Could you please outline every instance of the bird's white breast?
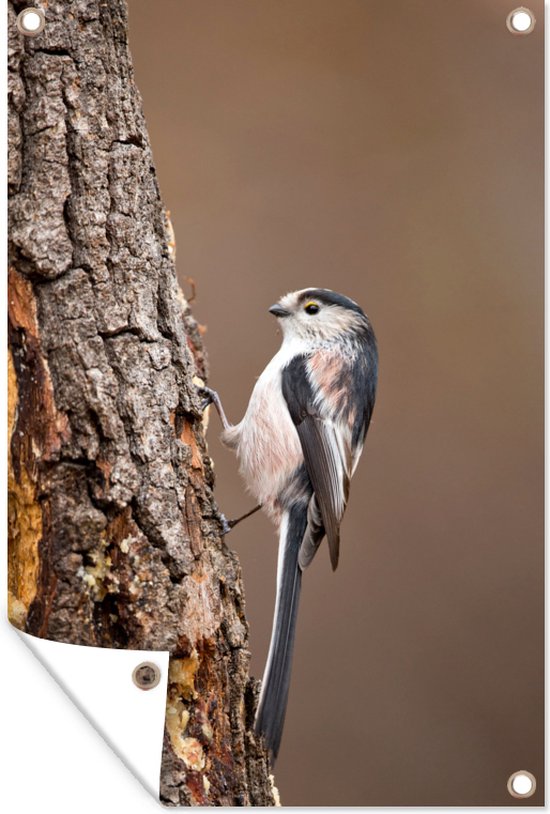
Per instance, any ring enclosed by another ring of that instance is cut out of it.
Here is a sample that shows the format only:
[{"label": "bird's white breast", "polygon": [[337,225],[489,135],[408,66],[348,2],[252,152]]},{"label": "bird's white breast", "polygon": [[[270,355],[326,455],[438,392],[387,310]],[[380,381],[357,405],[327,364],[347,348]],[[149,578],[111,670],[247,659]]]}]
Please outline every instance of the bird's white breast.
[{"label": "bird's white breast", "polygon": [[287,362],[301,350],[294,342],[285,342],[258,379],[251,396],[245,416],[240,423],[223,433],[222,440],[229,446],[234,448],[239,459],[241,472],[250,491],[267,510],[273,510],[276,499],[292,473],[303,461],[303,454],[297,432],[289,413],[282,391],[282,371]]}]

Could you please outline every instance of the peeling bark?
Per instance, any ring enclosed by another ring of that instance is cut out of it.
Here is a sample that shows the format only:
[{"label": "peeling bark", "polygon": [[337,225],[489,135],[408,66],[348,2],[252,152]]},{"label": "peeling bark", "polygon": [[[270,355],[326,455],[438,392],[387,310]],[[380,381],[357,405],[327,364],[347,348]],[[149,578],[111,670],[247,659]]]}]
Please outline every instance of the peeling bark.
[{"label": "peeling bark", "polygon": [[10,613],[13,624],[34,635],[63,642],[106,647],[170,650],[171,656],[161,788],[162,802],[173,805],[273,805],[275,801],[266,755],[251,733],[258,686],[249,677],[248,634],[239,561],[225,545],[214,500],[212,467],[206,448],[195,382],[208,375],[200,334],[176,281],[172,234],[160,199],[149,142],[127,47],[127,12],[124,0],[53,0],[46,6],[46,30],[33,40],[18,34],[14,19],[25,3],[9,2],[10,418]]}]

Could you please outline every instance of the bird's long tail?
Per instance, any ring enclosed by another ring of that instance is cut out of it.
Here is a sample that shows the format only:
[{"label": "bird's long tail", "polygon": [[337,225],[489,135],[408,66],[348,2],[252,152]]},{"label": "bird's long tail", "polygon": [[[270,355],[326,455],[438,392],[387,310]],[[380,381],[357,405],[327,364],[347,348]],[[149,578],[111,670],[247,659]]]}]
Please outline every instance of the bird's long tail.
[{"label": "bird's long tail", "polygon": [[301,570],[298,564],[298,555],[307,524],[307,511],[305,506],[296,504],[283,517],[280,530],[276,601],[270,646],[263,678],[259,704],[256,716],[255,727],[256,732],[263,735],[274,762],[278,754],[283,728],[288,698],[295,633],[301,585]]}]

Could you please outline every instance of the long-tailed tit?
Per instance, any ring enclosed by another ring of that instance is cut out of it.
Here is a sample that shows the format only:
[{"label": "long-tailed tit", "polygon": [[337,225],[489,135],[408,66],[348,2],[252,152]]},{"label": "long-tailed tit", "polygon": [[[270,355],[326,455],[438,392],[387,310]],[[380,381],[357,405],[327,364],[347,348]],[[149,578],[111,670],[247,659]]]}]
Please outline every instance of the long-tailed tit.
[{"label": "long-tailed tit", "polygon": [[239,424],[231,425],[227,420],[217,394],[206,388],[207,400],[215,403],[223,424],[222,441],[237,453],[242,473],[250,491],[279,527],[279,547],[276,601],[272,634],[255,724],[256,731],[262,734],[274,760],[278,754],[286,711],[302,572],[311,562],[323,538],[327,537],[332,568],[336,569],[339,557],[340,527],[348,499],[350,481],[359,460],[375,402],[378,360],[376,339],[368,318],[357,304],[343,295],[324,289],[311,288],[287,294],[268,310],[278,318],[283,334],[282,346],[258,379],[251,396],[245,416]]}]

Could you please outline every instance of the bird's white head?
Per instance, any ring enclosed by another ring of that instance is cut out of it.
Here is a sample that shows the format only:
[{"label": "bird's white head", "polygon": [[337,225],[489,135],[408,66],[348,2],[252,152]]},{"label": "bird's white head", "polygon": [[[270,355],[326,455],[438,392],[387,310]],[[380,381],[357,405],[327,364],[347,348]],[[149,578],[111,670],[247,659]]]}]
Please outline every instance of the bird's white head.
[{"label": "bird's white head", "polygon": [[331,341],[344,337],[349,334],[368,330],[369,326],[368,319],[358,304],[344,295],[327,289],[315,288],[308,288],[288,293],[268,310],[277,318],[286,340],[295,339],[304,341],[321,342]]}]

